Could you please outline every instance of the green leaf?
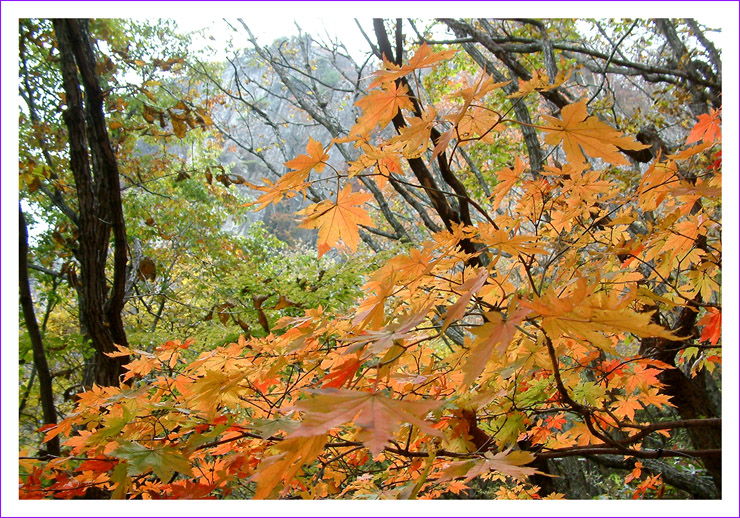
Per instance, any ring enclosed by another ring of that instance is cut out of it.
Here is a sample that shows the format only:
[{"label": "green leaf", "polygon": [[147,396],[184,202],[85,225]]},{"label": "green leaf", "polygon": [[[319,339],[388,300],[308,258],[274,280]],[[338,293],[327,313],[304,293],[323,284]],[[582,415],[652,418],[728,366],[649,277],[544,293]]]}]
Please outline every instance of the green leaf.
[{"label": "green leaf", "polygon": [[126,463],[119,463],[114,469],[110,477],[110,481],[117,483],[116,487],[112,494],[111,499],[125,499],[127,492],[131,485],[131,480],[127,473],[128,467]]},{"label": "green leaf", "polygon": [[127,472],[129,476],[134,476],[142,474],[151,469],[161,481],[168,482],[171,478],[174,471],[192,476],[192,473],[189,460],[183,455],[171,447],[166,447],[158,448],[153,450],[145,447],[136,442],[125,442],[111,453],[112,455],[128,461],[128,468]]},{"label": "green leaf", "polygon": [[115,437],[123,430],[125,426],[131,422],[134,415],[131,405],[125,405],[123,408],[123,414],[119,416],[108,414],[103,421],[101,428],[90,436],[88,440],[90,445],[98,445],[109,442],[110,438]]},{"label": "green leaf", "polygon": [[573,397],[577,402],[599,407],[601,399],[606,396],[606,387],[601,386],[591,382],[582,382],[573,388]]},{"label": "green leaf", "polygon": [[516,442],[519,436],[526,428],[525,415],[519,412],[503,416],[503,422],[497,421],[493,426],[500,425],[500,427],[496,435],[497,442],[501,445],[508,444],[512,444]]}]

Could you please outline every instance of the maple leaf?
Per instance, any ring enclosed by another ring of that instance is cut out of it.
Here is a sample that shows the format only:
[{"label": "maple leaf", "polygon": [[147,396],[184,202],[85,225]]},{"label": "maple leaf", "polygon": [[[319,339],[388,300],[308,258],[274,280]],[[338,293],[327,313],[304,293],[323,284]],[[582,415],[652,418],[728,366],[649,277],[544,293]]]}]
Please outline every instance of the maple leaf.
[{"label": "maple leaf", "polygon": [[[445,117],[448,120],[453,124],[453,127],[443,133],[439,139],[433,151],[433,159],[445,150],[454,133],[458,131],[462,134],[469,133],[475,125],[475,116],[467,113],[473,101],[480,99],[493,89],[506,85],[509,82],[497,83],[493,83],[491,77],[484,74],[478,77],[473,85],[456,92],[450,94],[449,98],[462,97],[464,102],[461,108]],[[498,117],[492,118],[488,110],[482,110],[486,113],[481,117],[486,120],[482,123],[485,127],[479,132],[484,133],[490,130],[498,120]],[[459,128],[460,124],[463,119],[467,119],[462,129]],[[480,109],[476,108],[476,112],[480,115]]]},{"label": "maple leaf", "polygon": [[454,494],[459,495],[463,491],[470,489],[468,485],[461,481],[453,481],[448,484],[447,489]]},{"label": "maple leaf", "polygon": [[256,474],[250,479],[257,482],[254,498],[259,499],[270,498],[275,488],[283,481],[287,490],[289,483],[301,467],[312,462],[316,459],[323,449],[326,442],[326,437],[323,433],[309,438],[287,438],[274,447],[283,453],[262,459]]},{"label": "maple leaf", "polygon": [[350,338],[344,341],[352,344],[346,352],[351,353],[359,349],[365,345],[370,344],[367,350],[372,353],[379,353],[391,347],[396,340],[403,340],[411,336],[412,331],[416,327],[425,319],[428,307],[415,314],[411,315],[405,315],[405,318],[401,318],[399,322],[391,324],[382,329],[375,331],[367,331],[359,336]]},{"label": "maple leaf", "polygon": [[441,436],[441,432],[422,419],[431,411],[441,406],[442,401],[406,401],[388,398],[377,393],[338,389],[319,389],[307,391],[314,397],[297,402],[294,407],[298,411],[305,412],[301,426],[288,437],[308,437],[325,433],[339,425],[352,421],[361,429],[356,437],[366,445],[375,457],[379,454],[402,422],[411,423],[429,435]]},{"label": "maple leaf", "polygon": [[464,315],[466,308],[472,297],[476,293],[483,287],[488,277],[488,271],[485,269],[481,269],[475,277],[471,277],[459,287],[459,290],[464,292],[455,303],[447,308],[442,328],[443,333],[453,321],[460,319]]},{"label": "maple leaf", "polygon": [[721,109],[712,109],[710,114],[700,114],[697,122],[687,137],[686,145],[701,140],[705,143],[711,143],[721,138]]},{"label": "maple leaf", "polygon": [[713,144],[710,142],[703,142],[703,143],[692,146],[675,154],[666,155],[669,159],[680,161],[686,160],[698,154],[703,152],[712,147]]},{"label": "maple leaf", "polygon": [[389,145],[376,147],[365,144],[361,144],[361,149],[365,152],[358,159],[350,163],[347,172],[348,177],[351,178],[361,173],[372,166],[377,172],[376,180],[379,188],[383,189],[386,184],[391,173],[404,175],[400,160],[401,156],[398,150],[398,145]]},{"label": "maple leaf", "polygon": [[701,335],[700,340],[709,342],[715,346],[721,337],[722,325],[722,313],[716,308],[709,308],[709,312],[697,322],[697,324],[704,327]]},{"label": "maple leaf", "polygon": [[669,185],[677,175],[677,167],[675,162],[653,162],[648,169],[643,175],[638,190],[638,195],[641,209],[645,211],[651,211],[658,207],[670,190]]},{"label": "maple leaf", "polygon": [[116,436],[132,421],[135,416],[135,411],[131,404],[114,407],[102,418],[101,426],[98,430],[87,438],[86,442],[88,446],[94,446],[108,443],[111,438]]},{"label": "maple leaf", "polygon": [[362,288],[366,291],[374,291],[375,295],[369,297],[362,302],[357,309],[353,324],[359,324],[368,325],[372,328],[377,329],[382,326],[385,318],[385,300],[394,293],[394,284],[387,278],[379,281],[373,280],[367,282]]},{"label": "maple leaf", "polygon": [[407,65],[399,66],[384,60],[385,70],[378,71],[373,74],[376,76],[369,86],[369,88],[373,88],[381,84],[390,82],[405,76],[418,69],[427,68],[432,67],[441,61],[451,58],[458,50],[452,49],[435,52],[424,42],[416,51],[413,57],[409,60]]},{"label": "maple leaf", "polygon": [[280,178],[278,184],[284,189],[291,189],[303,183],[306,179],[312,170],[320,173],[324,169],[329,156],[322,144],[309,136],[309,141],[306,147],[307,155],[302,154],[294,159],[284,163],[284,165],[296,171],[288,173]]},{"label": "maple leaf", "polygon": [[486,223],[478,226],[479,233],[480,237],[476,240],[486,245],[493,250],[497,250],[505,254],[510,254],[515,256],[521,253],[530,255],[539,254],[545,254],[548,252],[542,247],[537,245],[537,236],[532,236],[518,235],[510,236],[508,231],[502,228],[496,229],[492,224]]},{"label": "maple leaf", "polygon": [[663,371],[661,370],[643,365],[635,364],[632,368],[632,372],[624,375],[625,383],[624,385],[626,393],[631,394],[635,389],[639,388],[645,390],[652,386],[659,386],[660,384],[657,376]]},{"label": "maple leaf", "polygon": [[366,96],[358,100],[355,104],[363,110],[363,113],[351,130],[351,135],[357,135],[361,137],[366,137],[377,125],[381,130],[393,119],[400,109],[413,110],[413,105],[408,94],[408,87],[404,85],[399,86],[394,83],[388,83],[383,85],[382,89],[372,91]]},{"label": "maple leaf", "polygon": [[464,477],[465,482],[494,471],[521,481],[525,481],[527,477],[539,473],[535,468],[524,467],[524,465],[534,461],[535,457],[532,453],[524,451],[513,451],[510,447],[508,450],[494,454],[490,452],[485,452],[484,459],[453,462],[445,469],[442,476],[438,481],[441,482]]},{"label": "maple leaf", "polygon": [[513,302],[509,309],[506,320],[501,313],[487,312],[486,316],[487,322],[473,331],[478,338],[473,344],[469,353],[467,362],[463,369],[466,374],[462,383],[466,386],[470,386],[484,369],[489,358],[494,351],[494,347],[497,354],[501,355],[505,353],[507,347],[517,331],[517,327],[530,311],[528,308],[516,307]]},{"label": "maple leaf", "polygon": [[448,95],[449,98],[462,98],[464,102],[463,111],[475,100],[480,100],[486,95],[495,89],[505,86],[512,81],[496,82],[495,84],[491,75],[485,74],[479,74],[473,83],[473,84],[459,90]]},{"label": "maple leaf", "polygon": [[642,405],[637,399],[630,397],[618,396],[616,401],[611,408],[613,414],[618,417],[626,417],[632,421],[636,410],[642,410]]},{"label": "maple leaf", "polygon": [[135,376],[143,377],[150,373],[156,365],[156,358],[154,355],[141,351],[137,350],[136,353],[140,354],[140,357],[123,366],[128,371],[123,378],[124,382]]},{"label": "maple leaf", "polygon": [[422,280],[422,277],[431,270],[436,261],[432,261],[432,254],[430,249],[426,248],[422,249],[412,248],[407,255],[399,255],[390,260],[387,264],[397,273],[410,292],[414,292]]},{"label": "maple leaf", "polygon": [[430,134],[435,122],[436,115],[436,111],[432,106],[423,112],[421,117],[413,117],[408,120],[408,125],[399,129],[399,134],[388,141],[390,145],[398,144],[403,153],[403,156],[407,158],[417,158],[427,150],[430,144]]},{"label": "maple leaf", "polygon": [[190,390],[193,394],[192,403],[193,406],[211,414],[216,412],[218,406],[223,405],[236,406],[240,401],[240,396],[247,392],[247,388],[240,385],[245,377],[245,373],[239,370],[228,373],[206,369],[205,375],[199,378],[191,385]]},{"label": "maple leaf", "polygon": [[636,396],[643,405],[644,406],[653,405],[658,408],[665,406],[675,407],[675,405],[669,401],[672,396],[660,393],[657,387],[647,389],[643,392],[639,392]]},{"label": "maple leaf", "polygon": [[640,461],[636,461],[634,468],[632,472],[626,476],[624,480],[626,484],[629,484],[632,480],[641,478],[641,475],[643,466]]},{"label": "maple leaf", "polygon": [[507,167],[495,172],[497,181],[492,193],[492,209],[498,209],[507,193],[509,192],[516,182],[520,179],[525,167],[525,162],[524,164],[518,155],[515,160],[515,165],[513,170]]},{"label": "maple leaf", "polygon": [[456,132],[460,142],[462,143],[468,140],[478,140],[482,142],[491,143],[495,142],[495,133],[502,132],[505,128],[500,123],[502,118],[499,114],[483,107],[474,106],[467,109],[460,115],[453,116],[456,126]]},{"label": "maple leaf", "polygon": [[572,73],[572,69],[568,68],[563,68],[565,65],[565,58],[561,55],[561,68],[557,73],[553,82],[551,83],[548,74],[540,72],[540,70],[535,70],[532,74],[532,78],[527,81],[519,79],[519,90],[507,96],[509,98],[517,98],[522,97],[534,91],[543,92],[557,88],[565,82]]},{"label": "maple leaf", "polygon": [[570,336],[576,340],[585,339],[588,343],[608,352],[615,353],[612,341],[601,333],[628,332],[640,337],[658,337],[676,341],[677,336],[651,321],[651,313],[632,311],[627,307],[637,294],[633,291],[621,299],[614,293],[595,293],[598,283],[587,284],[585,279],[579,275],[575,283],[565,295],[553,289],[532,301],[521,300],[521,305],[529,308],[543,316],[542,326],[550,337]]},{"label": "maple leaf", "polygon": [[113,451],[112,455],[127,461],[127,472],[129,476],[141,475],[151,469],[161,481],[168,482],[171,478],[174,471],[193,476],[190,460],[172,447],[166,446],[149,449],[136,442],[125,441]]},{"label": "maple leaf", "polygon": [[542,115],[551,125],[540,127],[546,132],[545,143],[555,146],[562,142],[568,160],[574,165],[585,165],[586,161],[584,152],[590,156],[601,158],[611,163],[619,165],[628,165],[628,161],[623,155],[619,153],[619,149],[628,150],[640,150],[648,148],[648,145],[641,144],[593,116],[587,116],[587,106],[585,100],[565,106],[561,111],[562,120],[546,115]]},{"label": "maple leaf", "polygon": [[354,376],[364,361],[358,357],[354,357],[349,359],[325,376],[323,380],[322,388],[340,388],[349,380]]},{"label": "maple leaf", "polygon": [[371,226],[373,222],[365,210],[355,206],[364,204],[374,196],[370,193],[352,193],[351,185],[347,184],[338,195],[336,204],[326,200],[311,206],[298,213],[306,215],[300,226],[302,228],[318,228],[318,256],[321,257],[325,253],[341,239],[352,251],[356,251],[359,240],[359,224]]}]

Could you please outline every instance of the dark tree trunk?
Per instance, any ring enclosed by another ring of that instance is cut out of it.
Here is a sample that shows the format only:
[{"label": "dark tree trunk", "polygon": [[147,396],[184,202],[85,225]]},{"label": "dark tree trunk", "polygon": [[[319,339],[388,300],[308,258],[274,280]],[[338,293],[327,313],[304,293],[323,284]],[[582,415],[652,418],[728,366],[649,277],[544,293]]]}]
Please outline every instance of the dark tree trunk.
[{"label": "dark tree trunk", "polygon": [[[660,382],[664,384],[661,393],[671,396],[671,402],[682,419],[694,419],[720,417],[720,412],[714,405],[701,375],[694,378],[689,377],[678,368],[664,370],[659,377]],[[675,367],[676,351],[684,346],[683,341],[672,341],[660,338],[648,338],[642,340],[641,354],[655,358]],[[722,448],[721,425],[712,427],[692,428],[687,429],[694,448],[698,450],[714,450]],[[697,312],[691,307],[684,307],[679,316],[674,331],[677,336],[693,336],[695,329]],[[702,456],[702,461],[713,480],[720,496],[722,482],[722,454]]]},{"label": "dark tree trunk", "polygon": [[[28,236],[26,222],[22,211],[19,206],[19,268],[20,302],[32,346],[34,366],[39,380],[40,398],[45,424],[57,424],[57,417],[54,402],[52,386],[52,379],[48,365],[40,331],[35,315],[28,273]],[[59,437],[55,437],[47,443],[47,450],[49,454],[56,456],[60,455]]]},{"label": "dark tree trunk", "polygon": [[[79,210],[79,247],[76,255],[80,263],[80,312],[95,354],[94,368],[84,381],[88,385],[92,383],[105,386],[118,385],[127,357],[110,358],[105,354],[116,351],[115,345],[128,346],[121,316],[124,294],[127,256],[125,227],[123,217],[117,162],[106,129],[103,108],[103,94],[95,69],[93,51],[87,31],[87,21],[66,19],[53,21],[58,45],[67,107],[62,114],[69,132],[70,164],[75,180]],[[111,232],[114,244],[112,286],[109,290],[105,273]],[[84,87],[84,106],[80,78]]]}]

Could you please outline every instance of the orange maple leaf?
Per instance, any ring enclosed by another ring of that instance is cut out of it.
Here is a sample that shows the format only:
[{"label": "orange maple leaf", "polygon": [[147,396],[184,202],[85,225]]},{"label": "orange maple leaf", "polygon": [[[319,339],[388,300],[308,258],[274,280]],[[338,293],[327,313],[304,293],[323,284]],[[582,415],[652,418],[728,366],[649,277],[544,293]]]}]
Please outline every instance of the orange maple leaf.
[{"label": "orange maple leaf", "polygon": [[531,310],[527,308],[517,307],[515,303],[511,303],[506,320],[500,313],[492,312],[486,313],[487,322],[472,332],[479,338],[473,343],[466,363],[463,369],[465,373],[463,385],[470,386],[484,369],[494,349],[497,354],[504,354],[517,331],[517,327]]},{"label": "orange maple leaf", "polygon": [[305,413],[301,426],[287,437],[289,438],[308,437],[323,434],[340,425],[352,421],[360,428],[357,438],[366,445],[375,457],[379,454],[402,422],[411,423],[427,434],[441,437],[441,433],[424,420],[427,413],[439,407],[442,401],[405,401],[388,398],[377,393],[338,389],[320,389],[307,391],[315,397],[299,401],[294,408]]},{"label": "orange maple leaf", "polygon": [[257,485],[254,497],[256,499],[263,499],[270,498],[273,492],[280,482],[284,480],[285,486],[283,493],[287,491],[290,482],[302,466],[313,462],[323,450],[327,437],[322,433],[310,438],[285,439],[274,447],[283,452],[269,457],[262,460],[256,473],[251,480],[256,481]]},{"label": "orange maple leaf", "polygon": [[[124,382],[135,376],[143,377],[150,373],[156,365],[156,359],[154,355],[144,353],[138,358],[125,365],[124,368],[128,371],[123,378]],[[136,352],[142,352],[141,350]]]},{"label": "orange maple leaf", "polygon": [[329,373],[323,379],[322,388],[340,388],[355,375],[364,360],[357,356],[347,360]]},{"label": "orange maple leaf", "polygon": [[565,293],[553,288],[531,301],[524,300],[520,301],[521,305],[529,308],[543,316],[542,327],[551,337],[568,336],[582,343],[589,343],[607,352],[614,353],[613,342],[602,333],[611,334],[619,332],[628,332],[640,337],[660,337],[674,340],[678,337],[659,325],[651,322],[651,314],[647,312],[635,312],[627,307],[637,294],[633,291],[621,298],[614,292],[608,293],[596,292],[600,282],[588,284],[580,274],[573,285]]},{"label": "orange maple leaf", "polygon": [[619,149],[628,150],[638,150],[647,149],[648,145],[641,144],[593,116],[587,116],[587,106],[585,100],[564,107],[561,112],[562,120],[546,115],[542,115],[551,125],[540,127],[546,132],[545,142],[550,145],[562,144],[569,161],[574,165],[585,165],[586,161],[584,153],[590,156],[601,158],[611,163],[625,165],[629,163],[625,157],[619,153]]},{"label": "orange maple leaf", "polygon": [[428,149],[430,142],[430,134],[435,122],[436,115],[436,111],[432,106],[424,111],[421,118],[414,117],[409,119],[407,127],[400,128],[400,134],[387,141],[389,145],[398,144],[405,157],[410,158],[417,158]]},{"label": "orange maple leaf", "polygon": [[705,143],[711,143],[721,138],[721,109],[712,109],[710,114],[700,114],[697,122],[687,137],[686,145],[701,140]]},{"label": "orange maple leaf", "polygon": [[461,143],[470,140],[479,140],[482,142],[493,143],[495,140],[495,133],[505,130],[504,126],[500,124],[502,117],[497,113],[484,107],[472,106],[467,109],[461,116],[457,118],[457,134]]},{"label": "orange maple leaf", "polygon": [[287,167],[294,170],[282,176],[278,183],[283,189],[291,189],[304,182],[312,170],[319,172],[323,171],[329,156],[322,144],[309,136],[309,141],[306,147],[307,155],[302,154],[294,159],[284,163]]},{"label": "orange maple leaf", "polygon": [[665,406],[676,407],[670,400],[672,396],[659,393],[659,389],[657,387],[653,387],[646,390],[646,391],[637,393],[636,397],[643,406],[653,405],[659,409]]},{"label": "orange maple leaf", "polygon": [[520,179],[525,167],[525,163],[517,156],[515,160],[515,165],[513,170],[510,168],[504,168],[496,172],[496,176],[497,182],[493,190],[492,197],[493,198],[492,205],[493,210],[498,209],[507,193],[509,192],[516,182]]},{"label": "orange maple leaf", "polygon": [[363,204],[373,197],[371,193],[352,193],[351,185],[347,184],[338,195],[336,203],[325,200],[318,204],[314,204],[298,213],[307,215],[300,225],[301,228],[318,228],[318,246],[319,258],[341,239],[352,251],[356,251],[359,240],[359,224],[366,225],[372,225],[372,220],[364,209],[355,206]]},{"label": "orange maple leaf", "polygon": [[617,396],[617,401],[613,404],[611,409],[613,414],[618,417],[625,417],[633,421],[636,410],[642,410],[642,405],[637,399],[630,397]]},{"label": "orange maple leaf", "polygon": [[407,65],[399,66],[384,60],[385,70],[378,71],[374,73],[375,77],[369,87],[372,88],[381,84],[389,82],[405,76],[418,69],[431,67],[442,61],[451,57],[458,51],[453,49],[435,52],[424,42],[417,50],[412,58],[409,60]]},{"label": "orange maple leaf", "polygon": [[722,319],[722,314],[717,308],[709,308],[708,313],[698,321],[698,325],[704,326],[700,339],[703,341],[707,341],[715,346],[721,337],[722,325],[721,327]]},{"label": "orange maple leaf", "polygon": [[[259,205],[256,210],[261,210],[271,203],[276,204],[284,198],[289,199],[293,197],[298,193],[294,192],[287,192],[291,189],[284,188],[286,187],[279,182],[273,182],[265,178],[261,178],[265,185],[257,185],[245,181],[244,184],[251,189],[263,192],[265,193],[256,200],[252,202],[248,202],[243,205],[245,207],[249,207],[260,204]],[[297,190],[302,189],[304,186],[299,186]]]},{"label": "orange maple leaf", "polygon": [[408,87],[404,85],[399,86],[394,83],[388,83],[383,85],[382,89],[373,91],[359,100],[354,104],[363,110],[363,113],[354,126],[351,131],[351,135],[358,135],[362,137],[368,136],[377,125],[380,129],[384,128],[393,118],[398,113],[399,109],[413,110],[413,105],[408,94]]},{"label": "orange maple leaf", "polygon": [[476,477],[495,471],[524,482],[527,477],[539,473],[535,468],[523,466],[535,460],[534,454],[524,451],[513,451],[510,447],[508,450],[494,454],[486,451],[482,460],[466,460],[451,463],[444,471],[442,477],[437,481],[441,482],[463,477],[466,482]]},{"label": "orange maple leaf", "polygon": [[489,249],[499,251],[506,254],[516,255],[521,253],[530,255],[539,254],[546,254],[547,250],[537,244],[538,238],[535,236],[517,235],[511,236],[508,231],[502,228],[495,228],[491,223],[482,223],[478,227],[480,237],[475,240],[486,245]]},{"label": "orange maple leaf", "polygon": [[632,472],[625,477],[625,483],[628,484],[633,480],[635,479],[639,479],[641,475],[641,473],[643,466],[641,462],[636,460],[635,465],[635,466]]},{"label": "orange maple leaf", "polygon": [[451,323],[459,319],[464,315],[466,308],[472,297],[476,293],[482,288],[488,277],[489,273],[486,269],[481,268],[475,277],[469,277],[467,281],[460,286],[459,290],[464,292],[455,303],[448,307],[445,314],[442,330],[444,332]]},{"label": "orange maple leaf", "polygon": [[349,163],[347,171],[348,177],[351,178],[372,167],[377,171],[376,179],[379,188],[383,189],[386,184],[391,173],[395,173],[400,175],[404,174],[400,161],[401,155],[398,150],[398,145],[382,145],[377,147],[366,144],[359,144],[364,153],[354,161]]},{"label": "orange maple leaf", "polygon": [[519,90],[507,96],[509,98],[517,98],[522,97],[534,91],[542,92],[551,90],[556,88],[563,84],[568,79],[572,73],[572,69],[568,68],[563,68],[565,65],[565,59],[561,56],[561,68],[557,73],[555,79],[551,82],[549,75],[539,70],[533,71],[531,80],[525,81],[519,78]]}]

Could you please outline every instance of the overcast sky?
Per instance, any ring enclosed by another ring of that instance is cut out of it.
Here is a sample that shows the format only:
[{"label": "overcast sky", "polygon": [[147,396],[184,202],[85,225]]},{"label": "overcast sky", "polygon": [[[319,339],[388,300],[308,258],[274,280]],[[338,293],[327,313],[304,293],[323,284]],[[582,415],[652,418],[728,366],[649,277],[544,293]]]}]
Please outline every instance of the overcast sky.
[{"label": "overcast sky", "polygon": [[[370,49],[352,17],[335,18],[314,18],[302,16],[299,20],[286,16],[282,17],[275,15],[264,14],[257,17],[250,17],[243,19],[262,45],[268,45],[281,36],[292,36],[298,34],[297,22],[303,32],[311,34],[316,39],[327,39],[327,35],[332,39],[336,39],[343,43],[354,58],[364,56]],[[203,39],[194,38],[194,44],[201,48],[208,46],[214,49],[213,60],[224,60],[228,47],[229,38],[234,38],[234,48],[248,47],[247,36],[235,18],[227,18],[229,23],[238,29],[237,33],[221,18],[211,20],[191,17],[179,18],[175,17],[178,27],[184,32],[198,31],[205,28]],[[372,30],[370,19],[365,17],[362,24],[367,34]]]}]

